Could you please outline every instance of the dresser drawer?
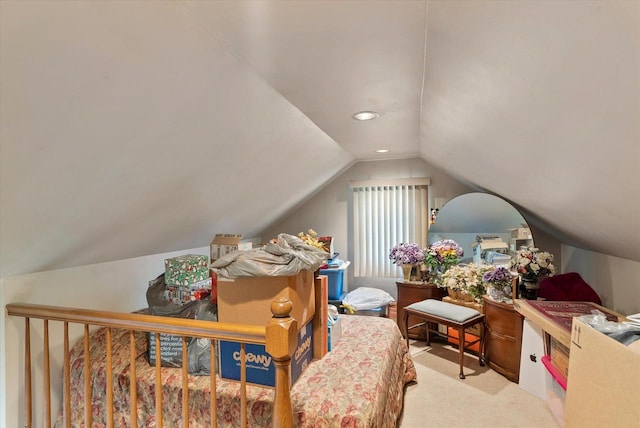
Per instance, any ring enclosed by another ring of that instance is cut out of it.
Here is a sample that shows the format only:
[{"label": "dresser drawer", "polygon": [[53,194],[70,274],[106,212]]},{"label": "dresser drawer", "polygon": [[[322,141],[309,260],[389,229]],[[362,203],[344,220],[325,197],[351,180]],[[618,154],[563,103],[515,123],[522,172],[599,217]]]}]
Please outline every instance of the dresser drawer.
[{"label": "dresser drawer", "polygon": [[499,314],[486,314],[486,322],[489,327],[489,330],[501,336],[506,337],[514,338],[517,333],[516,327],[516,323],[513,315],[506,316]]}]

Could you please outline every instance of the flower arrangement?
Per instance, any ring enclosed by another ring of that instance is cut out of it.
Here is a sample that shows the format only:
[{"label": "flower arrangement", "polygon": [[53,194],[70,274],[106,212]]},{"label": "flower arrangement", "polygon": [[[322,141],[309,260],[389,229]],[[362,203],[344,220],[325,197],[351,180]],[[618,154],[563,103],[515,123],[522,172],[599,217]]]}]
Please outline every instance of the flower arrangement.
[{"label": "flower arrangement", "polygon": [[442,281],[436,285],[440,287],[446,287],[452,290],[461,292],[461,293],[470,295],[475,301],[480,302],[486,290],[485,285],[482,279],[484,274],[493,267],[489,266],[479,266],[473,263],[465,265],[455,265],[449,268],[442,276]]},{"label": "flower arrangement", "polygon": [[306,244],[315,248],[319,249],[324,250],[324,244],[317,239],[317,233],[312,229],[308,229],[306,234],[302,232],[298,233],[298,237]]},{"label": "flower arrangement", "polygon": [[413,264],[422,263],[425,257],[424,252],[417,244],[413,243],[401,243],[392,247],[389,254],[389,259],[395,264]]},{"label": "flower arrangement", "polygon": [[459,264],[460,258],[464,255],[464,251],[456,241],[449,239],[443,239],[445,240],[440,240],[430,245],[425,253],[424,263],[428,265],[433,270],[438,271],[436,270],[446,271],[449,267]]},{"label": "flower arrangement", "polygon": [[523,281],[535,282],[542,276],[550,276],[555,274],[556,269],[554,265],[553,266],[554,255],[548,252],[541,252],[536,248],[523,248],[518,253],[517,257],[512,261],[512,265],[521,277]]},{"label": "flower arrangement", "polygon": [[497,267],[486,271],[482,276],[482,280],[485,284],[486,292],[492,299],[500,301],[500,300],[509,299],[512,294],[512,281],[513,277],[510,271],[504,267]]}]

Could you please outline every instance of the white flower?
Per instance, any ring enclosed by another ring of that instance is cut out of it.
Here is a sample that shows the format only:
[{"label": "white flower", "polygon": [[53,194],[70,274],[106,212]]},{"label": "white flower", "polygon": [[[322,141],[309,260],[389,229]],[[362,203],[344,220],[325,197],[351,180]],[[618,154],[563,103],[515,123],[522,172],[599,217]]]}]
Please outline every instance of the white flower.
[{"label": "white flower", "polygon": [[519,259],[518,262],[519,265],[524,267],[528,265],[531,261],[529,258],[523,257]]}]

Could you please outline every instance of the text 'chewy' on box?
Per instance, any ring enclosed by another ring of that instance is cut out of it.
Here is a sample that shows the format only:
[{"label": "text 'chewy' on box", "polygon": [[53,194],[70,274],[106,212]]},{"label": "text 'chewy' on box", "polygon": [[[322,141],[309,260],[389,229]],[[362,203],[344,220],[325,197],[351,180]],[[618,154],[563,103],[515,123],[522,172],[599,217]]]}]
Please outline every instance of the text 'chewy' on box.
[{"label": "text 'chewy' on box", "polygon": [[[246,382],[266,386],[275,386],[275,366],[271,355],[267,353],[264,345],[245,344],[246,370]],[[293,385],[311,362],[313,357],[313,323],[309,322],[297,332],[298,338],[297,345],[291,360],[291,384]],[[220,341],[220,376],[225,379],[240,380],[241,373],[240,348],[240,343],[224,341]]]}]

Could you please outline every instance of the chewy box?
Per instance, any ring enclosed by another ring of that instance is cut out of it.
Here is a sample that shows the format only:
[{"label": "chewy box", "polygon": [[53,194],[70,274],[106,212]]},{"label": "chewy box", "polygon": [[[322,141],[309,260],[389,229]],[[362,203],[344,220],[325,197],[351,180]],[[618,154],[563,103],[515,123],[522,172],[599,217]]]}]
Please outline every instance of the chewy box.
[{"label": "chewy box", "polygon": [[217,299],[218,303],[218,321],[228,323],[235,323],[266,326],[272,317],[271,308],[272,302],[278,298],[286,296],[293,304],[291,316],[298,322],[299,329],[312,319],[315,312],[315,298],[313,272],[306,270],[301,270],[298,274],[290,276],[275,276],[241,277],[234,280],[218,277]]},{"label": "chewy box", "polygon": [[[250,383],[275,387],[275,366],[271,356],[265,351],[265,345],[245,344],[246,366],[246,381]],[[313,323],[309,322],[297,332],[298,337],[297,346],[291,360],[291,384],[293,385],[312,360],[313,356]],[[241,373],[240,360],[240,343],[236,342],[220,341],[220,376],[225,379],[240,380]]]},{"label": "chewy box", "polygon": [[320,274],[328,276],[328,299],[333,300],[339,300],[343,292],[343,280],[345,269],[320,269]]}]

